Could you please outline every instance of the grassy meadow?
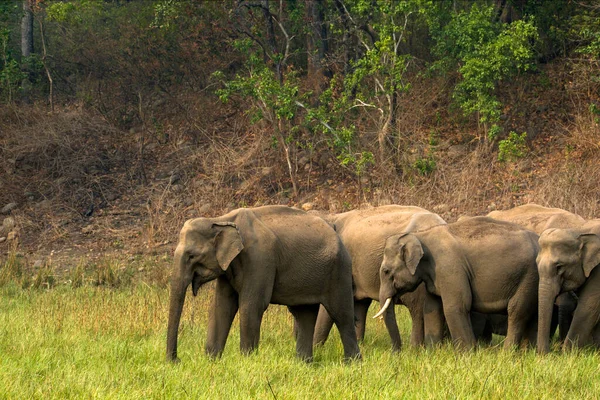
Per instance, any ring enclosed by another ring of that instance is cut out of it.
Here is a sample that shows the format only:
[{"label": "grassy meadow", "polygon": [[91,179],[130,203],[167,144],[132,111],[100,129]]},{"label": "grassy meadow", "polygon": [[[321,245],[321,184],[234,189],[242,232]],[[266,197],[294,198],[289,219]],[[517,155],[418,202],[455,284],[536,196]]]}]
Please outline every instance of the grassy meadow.
[{"label": "grassy meadow", "polygon": [[[455,352],[449,344],[433,349],[413,349],[408,346],[400,353],[392,355],[383,322],[370,321],[365,342],[361,345],[364,361],[347,364],[342,363],[342,348],[336,332],[322,348],[317,349],[314,363],[306,364],[295,359],[291,317],[284,307],[271,306],[265,315],[259,351],[245,358],[238,352],[239,330],[236,320],[223,357],[215,362],[203,354],[207,313],[211,290],[206,286],[195,299],[189,294],[180,334],[180,364],[169,364],[164,360],[167,319],[168,290],[141,283],[115,289],[85,285],[78,288],[60,285],[50,289],[24,289],[12,282],[0,287],[0,398],[194,398],[227,399],[268,398],[287,399],[303,398],[348,399],[390,398],[597,398],[600,394],[599,356],[594,350],[538,357],[533,350],[504,352],[499,345],[465,353]],[[398,313],[403,337],[408,338],[410,323],[407,310],[399,308]]]}]

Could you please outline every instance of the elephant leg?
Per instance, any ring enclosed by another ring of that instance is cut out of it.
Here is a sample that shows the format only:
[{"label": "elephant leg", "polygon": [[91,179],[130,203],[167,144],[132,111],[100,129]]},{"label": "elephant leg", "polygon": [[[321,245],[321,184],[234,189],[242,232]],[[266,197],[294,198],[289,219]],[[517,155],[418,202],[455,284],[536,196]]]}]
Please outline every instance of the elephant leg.
[{"label": "elephant leg", "polygon": [[314,305],[306,305],[288,306],[289,310],[294,317],[298,331],[296,342],[296,350],[298,357],[307,362],[312,362],[313,356],[313,340],[317,318],[319,311],[319,304]]},{"label": "elephant leg", "polygon": [[368,298],[367,299],[355,300],[354,304],[354,308],[356,320],[355,319],[356,327],[356,334],[358,341],[362,342],[364,340],[366,327],[366,322],[368,309],[372,303],[372,299]]},{"label": "elephant leg", "polygon": [[454,307],[450,306],[446,307],[444,304],[444,312],[453,341],[455,345],[462,349],[472,349],[476,343],[471,324],[469,313],[468,311],[461,307]]},{"label": "elephant leg", "polygon": [[[334,299],[331,303],[323,304],[339,331],[344,349],[344,356],[346,360],[361,359],[361,356],[356,336],[356,330],[354,324],[353,298],[351,290],[345,296],[339,295],[334,291],[331,298]],[[344,299],[344,296],[348,301],[340,301],[340,299]]]},{"label": "elephant leg", "polygon": [[478,341],[485,344],[490,344],[492,340],[492,328],[491,323],[486,315],[481,313],[475,312],[471,312],[470,319],[471,317],[471,323],[473,327],[474,334],[477,340]]},{"label": "elephant leg", "polygon": [[507,349],[513,348],[520,345],[526,335],[528,324],[532,322],[532,313],[523,307],[523,299],[518,300],[515,296],[509,300],[508,309],[508,320],[507,335],[504,344],[504,348]]},{"label": "elephant leg", "polygon": [[207,340],[205,348],[206,353],[211,357],[219,357],[223,352],[230,329],[234,318],[238,310],[238,295],[225,277],[219,277],[216,281],[216,285],[214,293],[213,300],[210,310]]},{"label": "elephant leg", "polygon": [[592,334],[592,340],[595,347],[598,348],[600,347],[600,324],[597,324],[594,328]]},{"label": "elephant leg", "polygon": [[556,304],[558,307],[558,318],[559,338],[560,342],[564,342],[566,338],[573,319],[573,315],[575,310],[577,306],[577,301],[572,292],[566,292],[559,295],[556,300]]},{"label": "elephant leg", "polygon": [[424,341],[425,345],[431,345],[439,343],[443,340],[446,327],[445,326],[445,319],[443,311],[442,301],[439,297],[426,293],[423,308],[424,334]]},{"label": "elephant leg", "polygon": [[424,319],[423,312],[425,297],[427,292],[424,284],[421,284],[414,292],[408,293],[401,296],[401,303],[407,307],[411,317],[411,344],[413,347],[422,346],[424,342]]},{"label": "elephant leg", "polygon": [[600,291],[592,278],[597,271],[593,269],[592,274],[579,293],[579,300],[577,306],[573,315],[573,319],[564,344],[564,349],[570,349],[577,346],[582,347],[591,344],[593,331],[600,319]]},{"label": "elephant leg", "polygon": [[318,345],[323,345],[326,341],[333,325],[333,321],[325,308],[321,305],[318,312],[318,316],[316,322],[315,331],[313,341],[313,345],[320,346]]},{"label": "elephant leg", "polygon": [[402,346],[401,336],[400,335],[396,319],[395,311],[395,307],[393,304],[389,306],[384,315],[384,320],[386,327],[391,339],[392,345],[392,351],[400,351]]},{"label": "elephant leg", "polygon": [[240,295],[239,309],[240,315],[240,349],[243,354],[248,354],[257,349],[260,337],[260,327],[264,313],[269,304],[265,299],[256,298],[254,292],[251,294]]},{"label": "elephant leg", "polygon": [[472,349],[476,343],[471,322],[470,315],[472,300],[472,295],[469,283],[466,277],[456,277],[456,285],[446,289],[446,291],[441,293],[444,313],[453,341],[459,348],[466,349]]}]

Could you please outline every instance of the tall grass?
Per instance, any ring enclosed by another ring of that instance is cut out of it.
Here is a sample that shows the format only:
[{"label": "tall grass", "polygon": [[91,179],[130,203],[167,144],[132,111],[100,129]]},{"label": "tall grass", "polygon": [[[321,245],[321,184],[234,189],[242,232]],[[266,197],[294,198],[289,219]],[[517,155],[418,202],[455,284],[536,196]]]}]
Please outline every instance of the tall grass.
[{"label": "tall grass", "polygon": [[[249,356],[239,354],[239,327],[236,319],[222,359],[211,360],[203,354],[208,310],[211,293],[210,287],[202,289],[197,297],[188,296],[180,330],[179,354],[182,362],[176,365],[165,362],[165,347],[168,295],[167,289],[141,284],[118,288],[88,285],[75,288],[62,284],[52,289],[24,289],[19,285],[9,283],[0,288],[0,398],[181,398],[239,399],[256,398],[298,399],[433,398],[597,398],[600,393],[599,369],[600,357],[592,350],[537,356],[533,350],[504,351],[498,345],[469,352],[456,352],[450,344],[431,349],[404,348],[400,353],[393,354],[383,324],[370,320],[365,341],[361,346],[364,360],[348,364],[342,362],[342,346],[336,331],[324,346],[315,351],[315,363],[305,364],[295,358],[291,316],[283,306],[271,306],[264,317],[259,351]],[[408,339],[410,324],[407,310],[401,309],[398,314],[402,336]]]}]

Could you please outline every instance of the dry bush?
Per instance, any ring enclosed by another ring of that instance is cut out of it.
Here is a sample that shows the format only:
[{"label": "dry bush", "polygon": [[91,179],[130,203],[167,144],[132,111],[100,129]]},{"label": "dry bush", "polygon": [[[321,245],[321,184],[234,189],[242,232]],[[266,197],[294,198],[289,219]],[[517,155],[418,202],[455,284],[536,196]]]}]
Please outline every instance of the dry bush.
[{"label": "dry bush", "polygon": [[127,179],[122,179],[124,174],[131,178],[135,177],[135,148],[131,148],[131,142],[99,117],[75,111],[51,115],[37,109],[28,109],[27,114],[22,114],[23,122],[6,129],[0,138],[4,150],[0,161],[4,170],[3,183],[14,190],[0,192],[0,202],[33,200],[40,201],[45,199],[59,202],[61,206],[75,211],[84,212],[90,205],[108,201],[111,195],[124,191],[130,187]]}]

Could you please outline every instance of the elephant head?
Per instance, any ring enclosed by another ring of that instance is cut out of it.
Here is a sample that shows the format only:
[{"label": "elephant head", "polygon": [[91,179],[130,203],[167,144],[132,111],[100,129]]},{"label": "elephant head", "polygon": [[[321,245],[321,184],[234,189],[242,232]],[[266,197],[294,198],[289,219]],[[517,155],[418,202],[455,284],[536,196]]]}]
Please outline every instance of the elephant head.
[{"label": "elephant head", "polygon": [[416,268],[424,254],[422,246],[417,237],[411,234],[403,234],[401,235],[393,235],[386,240],[382,262],[379,273],[380,279],[380,287],[379,296],[380,302],[383,306],[374,318],[380,317],[385,311],[395,297],[408,292],[414,291],[423,280]]},{"label": "elephant head", "polygon": [[193,295],[196,295],[201,285],[215,279],[226,272],[232,262],[244,248],[243,242],[238,227],[233,222],[224,222],[201,218],[186,221],[181,231],[178,244],[175,251],[173,269],[171,279],[171,286],[167,342],[167,360],[177,361],[177,336],[180,319],[188,286],[191,284]]},{"label": "elephant head", "polygon": [[584,284],[592,271],[600,262],[600,237],[594,234],[561,229],[547,229],[541,235],[539,239],[540,250],[537,257],[537,264],[539,276],[539,305],[538,344],[538,352],[543,353],[549,351],[549,336],[553,305],[558,294],[577,289]]}]

